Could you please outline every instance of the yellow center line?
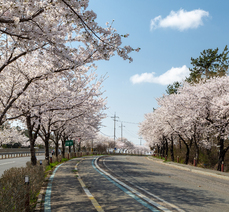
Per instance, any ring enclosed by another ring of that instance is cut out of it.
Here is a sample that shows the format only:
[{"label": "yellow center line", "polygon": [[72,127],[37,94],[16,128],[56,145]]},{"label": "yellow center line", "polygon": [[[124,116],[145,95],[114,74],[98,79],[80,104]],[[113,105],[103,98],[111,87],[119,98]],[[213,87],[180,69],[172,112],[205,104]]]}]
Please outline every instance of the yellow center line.
[{"label": "yellow center line", "polygon": [[86,194],[91,201],[93,205],[96,209],[98,212],[104,212],[104,211],[101,206],[100,206],[96,200],[90,192],[86,187],[84,183],[81,178],[78,177],[78,179],[80,183]]},{"label": "yellow center line", "polygon": [[[104,211],[101,206],[100,206],[96,200],[90,192],[80,177],[79,175],[77,178],[85,192],[88,197],[91,201],[93,205],[96,209],[98,212],[104,212]],[[77,165],[76,163],[75,170],[77,170],[77,167],[79,163]]]}]

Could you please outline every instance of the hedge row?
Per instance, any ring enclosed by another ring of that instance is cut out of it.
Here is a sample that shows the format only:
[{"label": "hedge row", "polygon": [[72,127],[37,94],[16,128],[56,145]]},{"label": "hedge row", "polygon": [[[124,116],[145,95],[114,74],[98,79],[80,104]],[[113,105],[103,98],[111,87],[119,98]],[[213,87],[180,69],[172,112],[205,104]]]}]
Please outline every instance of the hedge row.
[{"label": "hedge row", "polygon": [[[43,165],[32,166],[30,162],[27,162],[26,167],[15,168],[17,167],[6,170],[0,179],[0,206],[1,204],[0,211],[5,212],[32,211],[32,209],[35,204],[37,195],[38,195],[44,181],[44,176],[45,164]],[[29,184],[25,184],[25,176],[29,176]]]}]

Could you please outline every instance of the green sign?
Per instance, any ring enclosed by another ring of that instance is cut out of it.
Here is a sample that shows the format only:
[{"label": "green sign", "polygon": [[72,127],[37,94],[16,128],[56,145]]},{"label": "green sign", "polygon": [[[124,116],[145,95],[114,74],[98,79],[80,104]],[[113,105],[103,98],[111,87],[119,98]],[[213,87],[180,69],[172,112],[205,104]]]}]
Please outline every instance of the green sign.
[{"label": "green sign", "polygon": [[72,146],[73,144],[73,140],[69,140],[65,141],[65,146]]}]

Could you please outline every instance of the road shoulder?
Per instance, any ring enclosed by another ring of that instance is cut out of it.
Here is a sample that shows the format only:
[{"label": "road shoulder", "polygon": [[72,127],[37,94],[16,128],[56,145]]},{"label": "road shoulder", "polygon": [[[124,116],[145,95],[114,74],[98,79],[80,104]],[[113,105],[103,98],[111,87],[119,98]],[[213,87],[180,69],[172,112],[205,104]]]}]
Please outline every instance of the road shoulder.
[{"label": "road shoulder", "polygon": [[229,180],[229,173],[216,171],[214,170],[206,169],[199,167],[197,167],[189,165],[183,164],[172,162],[165,162],[164,160],[156,158],[154,157],[151,156],[147,157],[147,159],[152,161],[163,165],[172,167],[183,170],[188,171],[199,174],[209,176],[215,177],[220,179]]}]

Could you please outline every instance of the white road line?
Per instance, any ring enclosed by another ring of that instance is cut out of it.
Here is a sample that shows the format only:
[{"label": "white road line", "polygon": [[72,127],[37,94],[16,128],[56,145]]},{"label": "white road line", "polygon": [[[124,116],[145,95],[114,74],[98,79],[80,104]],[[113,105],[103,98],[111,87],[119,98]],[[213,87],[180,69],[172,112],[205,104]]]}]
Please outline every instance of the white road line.
[{"label": "white road line", "polygon": [[11,162],[9,162],[0,164],[0,165],[4,165],[8,164],[15,163],[15,161]]},{"label": "white road line", "polygon": [[[79,174],[78,172],[78,176],[77,178],[81,185],[81,186],[88,197],[91,201],[93,205],[96,209],[98,212],[104,212],[104,210],[102,208],[91,193],[90,192],[88,188],[87,188],[79,175]],[[83,160],[81,158],[80,162],[78,162],[75,166],[75,170],[78,171],[78,167],[79,163]]]},{"label": "white road line", "polygon": [[112,176],[108,176],[108,173],[107,173],[98,167],[97,162],[95,157],[94,160],[93,159],[92,164],[93,168],[106,178],[108,180],[114,184],[128,195],[137,201],[141,204],[146,207],[150,210],[154,212],[159,212],[159,210],[154,206],[150,205],[146,202],[142,200],[142,199],[138,197],[127,189],[121,185],[116,181],[112,179]]},{"label": "white road line", "polygon": [[117,179],[108,173],[106,172],[98,166],[97,162],[98,158],[95,160],[95,164],[99,170],[105,174],[118,183],[129,190],[133,193],[135,194],[146,201],[147,202],[155,206],[159,209],[166,212],[171,212],[170,210],[166,208],[155,202],[139,192],[122,182]]},{"label": "white road line", "polygon": [[[140,187],[134,184],[128,180],[126,179],[124,179],[124,180],[128,182],[135,187],[143,191],[149,195],[157,199],[162,202],[163,202],[168,205],[180,212],[185,212],[185,211],[174,205],[166,201],[155,195]],[[103,163],[106,168],[112,172],[113,172],[111,169],[106,166],[105,161],[104,159],[103,162]],[[121,176],[117,174],[116,175],[123,179]],[[151,199],[148,200],[152,201]],[[158,204],[157,202],[156,204]],[[162,205],[161,207],[163,207]],[[166,211],[165,209],[164,211]],[[167,210],[168,212],[168,209]]]}]

